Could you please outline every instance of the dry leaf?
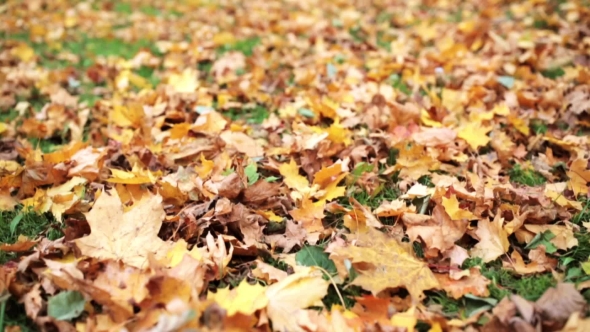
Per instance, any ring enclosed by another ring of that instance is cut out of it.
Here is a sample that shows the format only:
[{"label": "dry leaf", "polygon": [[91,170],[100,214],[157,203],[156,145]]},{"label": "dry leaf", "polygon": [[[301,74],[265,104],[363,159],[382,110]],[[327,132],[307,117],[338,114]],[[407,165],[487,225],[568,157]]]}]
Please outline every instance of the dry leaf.
[{"label": "dry leaf", "polygon": [[489,262],[494,260],[507,252],[509,247],[508,234],[502,227],[503,219],[498,214],[493,221],[480,220],[478,223],[478,227],[475,233],[479,239],[479,241],[471,251],[471,255],[473,256],[482,258],[484,262]]},{"label": "dry leaf", "polygon": [[162,198],[157,195],[150,196],[135,204],[130,211],[125,212],[116,191],[109,192],[102,192],[100,196],[96,201],[92,209],[86,216],[91,228],[91,235],[75,240],[75,242],[82,254],[101,259],[108,259],[119,260],[134,267],[143,268],[147,267],[149,253],[159,256],[165,255],[168,245],[157,236],[165,215],[161,204]]},{"label": "dry leaf", "polygon": [[[420,299],[424,290],[436,288],[440,285],[426,264],[412,256],[393,239],[376,230],[370,229],[367,233],[358,233],[356,245],[334,250],[331,258],[341,260],[349,257],[353,264],[359,263],[357,270],[359,275],[352,283],[376,294],[388,288],[405,287],[416,302]],[[334,253],[338,256],[333,257]]]},{"label": "dry leaf", "polygon": [[299,323],[306,320],[309,313],[305,309],[311,306],[321,305],[321,299],[327,294],[329,282],[323,279],[323,275],[321,271],[312,268],[290,275],[286,278],[268,287],[266,291],[266,296],[268,300],[267,314],[273,323],[273,330],[278,331],[300,331],[304,329]]}]

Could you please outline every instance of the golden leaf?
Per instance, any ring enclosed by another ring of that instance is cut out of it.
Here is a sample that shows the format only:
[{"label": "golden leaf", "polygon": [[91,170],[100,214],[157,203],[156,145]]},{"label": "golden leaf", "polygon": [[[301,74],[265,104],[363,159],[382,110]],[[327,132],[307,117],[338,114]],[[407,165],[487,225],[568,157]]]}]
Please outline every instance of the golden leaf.
[{"label": "golden leaf", "polygon": [[237,287],[231,290],[228,288],[219,288],[216,293],[209,293],[207,298],[213,300],[221,307],[226,310],[228,316],[232,316],[237,313],[241,313],[245,315],[253,315],[256,311],[266,307],[269,302],[269,300],[265,294],[266,288],[258,284],[251,285],[244,279]]},{"label": "golden leaf", "polygon": [[301,193],[309,190],[309,183],[307,179],[299,174],[299,168],[293,159],[288,163],[280,164],[279,169],[280,174],[284,177],[284,182],[289,188],[297,191]]},{"label": "golden leaf", "polygon": [[453,194],[450,198],[442,197],[442,206],[444,206],[446,213],[450,216],[452,220],[460,220],[464,219],[473,220],[478,218],[470,211],[459,208],[459,203],[455,194]]},{"label": "golden leaf", "polygon": [[341,260],[348,257],[353,263],[364,263],[356,267],[359,274],[351,284],[360,286],[376,295],[386,288],[405,287],[411,295],[416,303],[422,298],[424,290],[440,287],[438,282],[426,263],[415,258],[396,241],[378,230],[370,229],[365,233],[360,233],[355,236],[357,246],[350,246],[336,249],[330,257]]},{"label": "golden leaf", "polygon": [[487,145],[491,140],[486,134],[491,130],[491,127],[482,127],[481,123],[471,122],[460,129],[458,133],[458,137],[464,139],[470,146],[473,150],[477,150],[480,147]]}]

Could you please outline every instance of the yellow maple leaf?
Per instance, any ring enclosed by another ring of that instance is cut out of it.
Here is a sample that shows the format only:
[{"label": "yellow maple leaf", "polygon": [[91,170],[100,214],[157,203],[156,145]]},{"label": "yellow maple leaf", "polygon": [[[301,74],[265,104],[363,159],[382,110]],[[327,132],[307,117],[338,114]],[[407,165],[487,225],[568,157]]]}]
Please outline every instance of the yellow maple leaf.
[{"label": "yellow maple leaf", "polygon": [[127,127],[140,128],[145,122],[145,112],[142,105],[135,103],[131,103],[127,106],[119,105],[115,105],[109,115],[109,120],[116,125],[122,127]]},{"label": "yellow maple leaf", "polygon": [[583,158],[576,158],[571,164],[569,170],[567,174],[569,178],[568,185],[574,192],[576,196],[580,194],[588,194],[588,188],[587,184],[590,180],[590,170],[587,169],[587,160]]},{"label": "yellow maple leaf", "polygon": [[37,189],[34,196],[21,201],[25,207],[32,207],[37,213],[43,213],[51,211],[57,221],[61,221],[63,213],[73,207],[83,196],[83,191],[84,185],[88,182],[85,178],[79,177],[74,177],[62,185],[45,190],[41,189]]},{"label": "yellow maple leaf", "polygon": [[181,93],[194,93],[199,86],[198,75],[197,71],[191,68],[187,68],[180,74],[172,74],[168,79],[168,83],[176,92]]},{"label": "yellow maple leaf", "polygon": [[309,319],[309,313],[305,308],[317,305],[322,305],[321,300],[327,293],[329,282],[323,279],[323,272],[314,268],[309,268],[290,275],[284,279],[268,287],[266,291],[266,296],[269,300],[267,309],[267,313],[273,324],[273,329],[279,331],[300,331],[304,330],[300,323]]},{"label": "yellow maple leaf", "polygon": [[162,205],[162,198],[158,195],[150,196],[135,204],[133,208],[124,214],[123,206],[115,189],[109,192],[102,192],[90,212],[85,215],[90,226],[91,234],[74,241],[82,254],[100,259],[108,259],[119,260],[128,265],[140,268],[148,266],[148,254],[153,253],[156,257],[165,255],[168,245],[157,236],[162,224],[165,214]]},{"label": "yellow maple leaf", "polygon": [[234,35],[230,32],[220,32],[213,36],[212,40],[215,45],[217,46],[229,44],[234,43],[236,39]]},{"label": "yellow maple leaf", "polygon": [[301,193],[305,192],[309,190],[309,183],[307,179],[299,174],[299,168],[293,159],[288,164],[286,163],[279,165],[279,172],[284,178],[283,182],[291,189],[295,190]]},{"label": "yellow maple leaf", "polygon": [[425,290],[439,287],[438,281],[425,263],[415,258],[394,239],[379,231],[371,228],[365,233],[360,233],[355,236],[356,246],[349,246],[335,249],[330,257],[336,260],[350,259],[353,263],[362,263],[356,267],[359,274],[352,283],[376,294],[388,288],[405,287],[416,303],[421,299]]},{"label": "yellow maple leaf", "polygon": [[462,127],[458,133],[458,137],[463,139],[469,144],[471,148],[475,150],[482,146],[486,145],[492,140],[486,135],[491,129],[491,127],[482,127],[481,123],[475,122],[470,122],[470,123]]},{"label": "yellow maple leaf", "polygon": [[111,168],[109,168],[112,174],[111,178],[106,180],[111,183],[126,184],[140,184],[155,183],[159,174],[154,174],[148,170],[142,169],[137,165],[135,165],[130,172]]},{"label": "yellow maple leaf", "polygon": [[289,212],[296,222],[297,221],[309,232],[314,232],[323,230],[322,220],[324,217],[324,208],[325,204],[319,201],[319,204],[315,204],[307,197],[303,197],[301,203],[301,207],[294,209]]},{"label": "yellow maple leaf", "polygon": [[349,199],[353,206],[353,209],[344,216],[344,224],[352,233],[359,232],[367,232],[371,228],[379,228],[383,227],[382,223],[377,219],[369,209],[361,204],[355,199],[351,196]]},{"label": "yellow maple leaf", "polygon": [[408,332],[413,332],[414,328],[417,323],[418,319],[415,312],[415,305],[405,312],[399,313],[392,316],[390,320],[392,325],[396,327],[404,328]]},{"label": "yellow maple leaf", "polygon": [[460,220],[464,219],[473,220],[478,218],[470,211],[459,208],[459,203],[455,194],[453,194],[450,198],[442,197],[442,203],[447,213],[451,218],[453,220]]},{"label": "yellow maple leaf", "polygon": [[475,233],[479,238],[479,242],[474,247],[471,251],[471,256],[480,257],[486,263],[494,260],[507,252],[509,248],[508,234],[504,228],[502,227],[504,219],[498,213],[493,221],[481,220],[478,223],[478,227]]},{"label": "yellow maple leaf", "polygon": [[509,115],[508,118],[508,122],[514,126],[518,131],[527,136],[530,135],[530,128],[528,123],[529,122],[524,119],[515,115]]},{"label": "yellow maple leaf", "polygon": [[231,290],[229,288],[219,288],[216,293],[209,293],[208,298],[216,302],[221,308],[225,309],[228,316],[232,316],[237,313],[241,313],[245,315],[252,315],[258,310],[264,308],[268,305],[269,301],[265,294],[266,288],[258,284],[251,285],[244,279],[237,287]]},{"label": "yellow maple leaf", "polygon": [[217,135],[222,132],[225,128],[228,122],[220,113],[213,111],[207,111],[206,113],[202,113],[197,119],[193,125],[191,129],[195,131],[211,135]]},{"label": "yellow maple leaf", "polygon": [[21,43],[16,47],[15,47],[10,50],[12,55],[18,58],[22,61],[24,62],[28,62],[32,60],[34,58],[35,54],[34,49],[25,43]]}]

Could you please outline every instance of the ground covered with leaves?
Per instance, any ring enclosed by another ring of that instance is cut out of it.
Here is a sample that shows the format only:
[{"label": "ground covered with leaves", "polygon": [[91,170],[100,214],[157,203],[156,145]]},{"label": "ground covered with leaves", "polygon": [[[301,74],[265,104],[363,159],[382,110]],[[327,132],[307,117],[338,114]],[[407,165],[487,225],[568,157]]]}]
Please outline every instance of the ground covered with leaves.
[{"label": "ground covered with leaves", "polygon": [[0,330],[115,331],[170,331],[190,329],[202,331],[455,331],[589,331],[590,267],[589,131],[590,116],[590,3],[586,0],[488,1],[319,1],[315,0],[189,1],[0,1]]}]

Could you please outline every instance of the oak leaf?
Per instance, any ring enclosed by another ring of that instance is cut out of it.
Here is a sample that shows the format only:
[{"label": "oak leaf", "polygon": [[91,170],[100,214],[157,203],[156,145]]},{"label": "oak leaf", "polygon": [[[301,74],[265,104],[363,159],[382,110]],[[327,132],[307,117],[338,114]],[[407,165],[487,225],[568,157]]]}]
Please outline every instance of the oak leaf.
[{"label": "oak leaf", "polygon": [[395,240],[381,232],[370,228],[367,233],[360,233],[356,235],[356,246],[351,246],[335,249],[330,258],[341,260],[346,257],[354,263],[362,263],[355,266],[359,274],[352,284],[361,286],[375,295],[388,288],[405,287],[412,297],[414,301],[418,301],[423,295],[423,291],[430,289],[440,286],[427,264],[415,258]]},{"label": "oak leaf", "polygon": [[83,255],[103,259],[119,260],[131,266],[141,268],[147,266],[148,254],[154,254],[158,257],[164,255],[168,245],[157,236],[164,218],[165,213],[161,204],[162,200],[161,196],[157,195],[150,196],[136,203],[128,212],[124,213],[124,208],[115,189],[110,192],[102,192],[100,196],[96,201],[92,209],[86,216],[91,229],[91,234],[74,241]]}]

